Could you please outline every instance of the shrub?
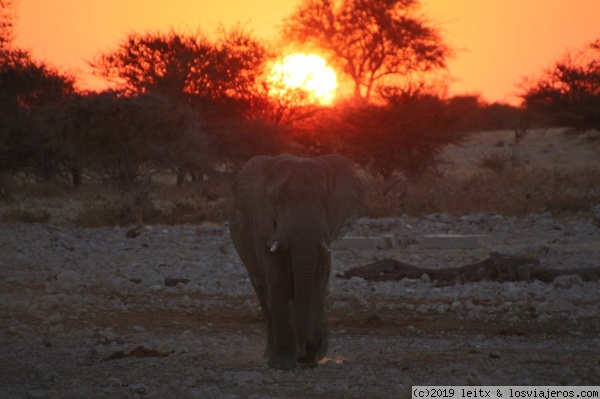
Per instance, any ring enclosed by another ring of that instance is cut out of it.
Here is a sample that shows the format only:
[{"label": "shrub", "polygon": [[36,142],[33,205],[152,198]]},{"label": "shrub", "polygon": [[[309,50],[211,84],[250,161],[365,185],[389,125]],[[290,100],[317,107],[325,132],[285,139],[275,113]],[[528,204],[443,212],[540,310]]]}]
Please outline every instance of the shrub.
[{"label": "shrub", "polygon": [[509,169],[512,165],[512,156],[510,152],[504,151],[494,151],[492,152],[484,153],[481,157],[477,163],[477,166],[485,170],[488,170],[496,174],[502,173]]}]

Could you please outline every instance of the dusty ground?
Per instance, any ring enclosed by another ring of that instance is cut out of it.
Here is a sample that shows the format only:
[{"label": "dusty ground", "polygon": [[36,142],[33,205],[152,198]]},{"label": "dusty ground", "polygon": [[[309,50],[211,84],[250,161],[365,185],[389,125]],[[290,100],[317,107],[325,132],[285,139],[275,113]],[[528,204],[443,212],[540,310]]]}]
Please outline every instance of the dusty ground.
[{"label": "dusty ground", "polygon": [[[582,136],[568,136],[564,134],[564,129],[553,128],[549,129],[532,130],[522,139],[518,146],[518,152],[519,158],[523,165],[536,168],[557,169],[568,171],[584,168],[596,168],[600,167],[598,148],[590,145],[582,145]],[[513,154],[514,132],[509,130],[482,132],[471,136],[459,145],[449,145],[444,154],[448,163],[447,167],[449,171],[462,173],[471,171],[475,162],[483,156],[493,153],[502,153]]]},{"label": "dusty ground", "polygon": [[[531,283],[483,283],[438,287],[428,280],[375,283],[333,277],[328,305],[331,343],[326,362],[315,369],[285,372],[268,369],[260,357],[265,343],[263,322],[246,276],[223,226],[147,227],[139,238],[125,238],[125,228],[75,229],[65,225],[0,225],[0,398],[119,398],[140,397],[171,398],[408,397],[410,385],[444,384],[461,385],[502,385],[597,384],[600,379],[600,296],[599,283],[586,283],[575,277],[563,277],[551,284]],[[455,266],[486,257],[489,247],[470,250],[423,250],[416,240],[420,235],[435,232],[465,233],[482,232],[495,234],[498,251],[537,257],[548,267],[587,267],[600,265],[600,233],[590,218],[555,219],[545,214],[518,219],[492,215],[472,215],[456,219],[447,215],[434,215],[421,219],[356,220],[351,235],[394,233],[403,238],[404,247],[373,252],[334,252],[334,274],[382,257],[395,257],[427,267]]]},{"label": "dusty ground", "polygon": [[[261,355],[265,344],[264,323],[244,270],[232,246],[225,225],[146,227],[138,238],[125,238],[126,228],[77,229],[59,219],[76,210],[56,198],[43,204],[38,201],[3,204],[6,208],[48,207],[53,221],[42,224],[0,223],[0,398],[378,398],[409,398],[411,385],[597,385],[600,380],[600,284],[565,275],[551,284],[490,282],[439,287],[425,276],[416,281],[371,283],[357,278],[348,281],[334,275],[388,256],[431,269],[461,265],[486,258],[490,250],[539,258],[543,266],[568,269],[600,266],[600,230],[591,213],[562,219],[547,213],[518,218],[489,214],[478,214],[456,217],[439,213],[422,218],[355,220],[347,234],[365,236],[396,235],[402,246],[382,251],[334,251],[333,274],[327,306],[331,338],[328,356],[318,368],[285,372],[267,369]],[[420,236],[434,233],[493,234],[495,246],[469,250],[423,249],[419,243]],[[524,141],[523,153],[534,163],[551,153],[558,154],[544,166],[563,165],[570,159],[580,162],[583,156],[566,156],[544,141],[549,138],[541,134],[524,140],[539,140],[530,146]],[[471,160],[484,148],[492,149],[498,134],[512,138],[504,132],[475,138],[465,144]],[[462,148],[456,148],[449,154],[458,168],[467,166]]]}]

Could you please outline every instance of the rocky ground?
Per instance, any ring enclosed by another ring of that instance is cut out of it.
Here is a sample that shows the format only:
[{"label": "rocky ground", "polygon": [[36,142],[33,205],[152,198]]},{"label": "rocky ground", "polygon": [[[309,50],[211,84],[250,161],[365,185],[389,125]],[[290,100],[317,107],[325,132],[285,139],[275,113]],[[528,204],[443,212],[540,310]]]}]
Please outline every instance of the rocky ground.
[{"label": "rocky ground", "polygon": [[[84,229],[62,223],[0,225],[0,398],[367,398],[410,397],[411,385],[595,385],[600,381],[600,282],[582,282],[578,276],[562,276],[551,284],[487,282],[439,287],[425,275],[421,279],[374,283],[355,278],[348,280],[334,275],[377,259],[394,258],[427,268],[458,266],[486,258],[491,251],[539,258],[543,266],[565,269],[600,266],[600,231],[591,215],[558,219],[547,213],[518,218],[479,214],[457,217],[441,214],[424,217],[354,221],[347,234],[357,236],[397,235],[401,244],[398,248],[374,251],[335,251],[328,307],[330,346],[327,358],[317,368],[285,372],[268,369],[261,355],[265,344],[265,326],[247,277],[232,245],[225,225],[146,227],[137,238],[126,238],[124,227]],[[493,234],[495,246],[469,250],[449,249],[423,249],[418,238],[429,233]]]}]

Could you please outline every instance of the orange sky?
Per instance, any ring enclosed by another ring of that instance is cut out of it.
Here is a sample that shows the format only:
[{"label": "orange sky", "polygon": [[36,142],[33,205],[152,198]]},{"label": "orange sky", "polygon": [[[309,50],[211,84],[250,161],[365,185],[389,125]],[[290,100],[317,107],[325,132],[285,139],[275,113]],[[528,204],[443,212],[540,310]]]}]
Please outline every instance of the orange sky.
[{"label": "orange sky", "polygon": [[[531,76],[550,64],[568,49],[578,48],[600,36],[600,0],[421,0],[424,13],[440,27],[446,40],[458,50],[456,57],[448,63],[450,72],[457,81],[451,85],[451,93],[480,93],[488,101],[514,101],[516,86],[524,76]],[[260,37],[270,39],[274,37],[281,19],[289,14],[299,1],[264,0],[258,1],[228,0],[18,0],[16,35],[16,44],[32,51],[33,55],[58,67],[78,72],[82,86],[92,85],[94,80],[85,63],[102,51],[113,49],[129,32],[144,32],[150,30],[167,30],[171,27],[184,32],[199,29],[209,34],[220,23],[229,26],[237,22],[244,22]]]}]

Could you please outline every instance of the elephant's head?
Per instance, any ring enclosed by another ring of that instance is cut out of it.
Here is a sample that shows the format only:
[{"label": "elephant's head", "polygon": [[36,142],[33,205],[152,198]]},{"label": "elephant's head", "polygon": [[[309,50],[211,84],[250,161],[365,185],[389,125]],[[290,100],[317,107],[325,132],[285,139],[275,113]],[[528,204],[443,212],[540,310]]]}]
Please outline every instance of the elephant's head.
[{"label": "elephant's head", "polygon": [[261,257],[268,256],[276,259],[276,263],[292,269],[293,322],[295,326],[300,358],[304,355],[310,356],[321,345],[322,319],[325,286],[329,275],[328,264],[329,259],[327,247],[336,236],[345,220],[361,201],[362,187],[350,162],[341,155],[328,155],[312,158],[303,158],[287,155],[282,155],[275,157],[256,157],[251,159],[235,180],[234,187],[235,206],[252,228],[255,251],[262,251]]}]

